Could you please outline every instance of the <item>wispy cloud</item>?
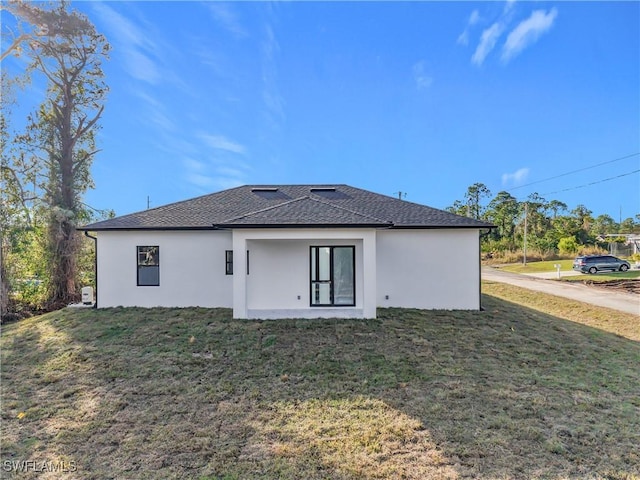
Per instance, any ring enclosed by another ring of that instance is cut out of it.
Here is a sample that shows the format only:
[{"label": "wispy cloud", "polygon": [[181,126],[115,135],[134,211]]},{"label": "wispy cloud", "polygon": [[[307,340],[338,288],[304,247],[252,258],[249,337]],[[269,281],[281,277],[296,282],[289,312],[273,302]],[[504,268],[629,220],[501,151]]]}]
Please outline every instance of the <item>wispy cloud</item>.
[{"label": "wispy cloud", "polygon": [[127,66],[127,70],[134,78],[145,81],[154,85],[158,84],[161,77],[160,73],[154,61],[147,55],[137,50],[132,49],[125,54]]},{"label": "wispy cloud", "polygon": [[502,178],[502,182],[503,186],[512,185],[516,185],[520,184],[526,180],[530,172],[529,168],[523,167],[512,173],[504,173],[501,178]]},{"label": "wispy cloud", "polygon": [[223,28],[232,34],[237,38],[243,38],[248,36],[248,32],[242,25],[238,18],[236,13],[228,3],[210,2],[207,5],[215,21]]},{"label": "wispy cloud", "polygon": [[531,13],[530,17],[518,24],[509,34],[502,50],[502,60],[506,62],[517,55],[523,50],[537,41],[539,37],[550,29],[554,23],[558,13],[556,8],[552,8],[548,13],[543,10],[536,10]]},{"label": "wispy cloud", "polygon": [[265,107],[264,114],[267,123],[272,130],[278,130],[285,119],[284,100],[278,87],[278,79],[277,56],[280,49],[273,26],[273,20],[269,19],[265,24],[264,29],[264,35],[261,43],[262,63],[262,97]]},{"label": "wispy cloud", "polygon": [[148,124],[153,124],[159,127],[159,133],[164,134],[171,134],[177,131],[176,125],[167,112],[166,104],[143,90],[138,88],[134,90],[133,94],[141,100],[139,107],[135,108],[142,121]]},{"label": "wispy cloud", "polygon": [[483,63],[488,54],[492,51],[504,30],[504,26],[500,22],[496,22],[482,32],[480,41],[472,57],[472,62],[479,66]]},{"label": "wispy cloud", "polygon": [[238,181],[245,176],[246,170],[242,164],[236,167],[224,166],[217,167],[215,171],[217,175],[230,179],[237,179]]},{"label": "wispy cloud", "polygon": [[206,175],[191,171],[188,171],[185,175],[185,180],[194,186],[204,189],[210,189],[216,186],[216,181],[214,177]]},{"label": "wispy cloud", "polygon": [[216,186],[214,176],[209,166],[203,161],[190,157],[182,157],[182,163],[184,170],[184,177],[187,182],[198,189],[198,190],[203,192],[211,189]]},{"label": "wispy cloud", "polygon": [[246,148],[242,145],[231,140],[221,135],[214,135],[205,133],[201,133],[197,136],[210,148],[218,150],[222,150],[233,153],[242,155],[246,155]]},{"label": "wispy cloud", "polygon": [[222,52],[215,48],[212,48],[207,39],[196,37],[192,37],[190,40],[190,50],[197,58],[200,64],[210,67],[216,76],[220,77],[229,76],[229,66]]},{"label": "wispy cloud", "polygon": [[507,0],[504,7],[503,12],[503,13],[507,13],[512,9],[516,2],[516,0]]},{"label": "wispy cloud", "polygon": [[224,160],[212,155],[208,160],[204,161],[197,160],[189,157],[184,158],[182,162],[184,170],[184,179],[200,192],[204,193],[216,189],[222,189],[231,188],[246,183],[246,178],[248,169],[247,165],[241,162],[233,165],[226,164]]},{"label": "wispy cloud", "polygon": [[154,85],[158,83],[161,77],[157,64],[152,58],[158,47],[147,30],[137,25],[104,2],[97,2],[91,5],[96,13],[105,24],[110,32],[110,36],[119,46],[119,50],[122,54],[128,72],[135,78]]},{"label": "wispy cloud", "polygon": [[103,2],[97,2],[92,5],[95,11],[99,14],[101,18],[108,26],[114,35],[118,37],[119,41],[138,47],[150,49],[154,48],[153,41],[136,25],[126,17],[115,10]]},{"label": "wispy cloud", "polygon": [[426,89],[432,85],[433,81],[433,77],[427,73],[426,64],[425,60],[420,60],[412,66],[412,71],[414,80],[417,88],[420,90]]},{"label": "wispy cloud", "polygon": [[478,10],[473,10],[468,19],[467,24],[463,32],[458,36],[457,43],[467,46],[469,42],[469,31],[471,27],[478,23],[480,19],[480,15]]},{"label": "wispy cloud", "polygon": [[182,160],[183,164],[185,168],[192,172],[200,172],[204,171],[205,167],[206,167],[204,163],[200,161],[190,157],[184,157]]},{"label": "wispy cloud", "polygon": [[175,131],[175,125],[171,119],[163,112],[157,109],[153,109],[147,116],[148,120],[159,127],[165,131]]},{"label": "wispy cloud", "polygon": [[[501,60],[506,63],[525,49],[536,42],[540,36],[549,30],[554,23],[558,13],[555,7],[548,11],[542,10],[534,10],[528,18],[522,21],[509,32],[501,50]],[[495,16],[492,24],[483,30],[470,62],[480,67],[485,60],[496,47],[502,35],[511,28],[511,24],[519,9],[515,8],[516,0],[506,0],[502,12]],[[470,27],[483,21],[478,10],[474,10],[471,14],[464,30],[457,39],[457,44],[468,45],[469,39]]]}]

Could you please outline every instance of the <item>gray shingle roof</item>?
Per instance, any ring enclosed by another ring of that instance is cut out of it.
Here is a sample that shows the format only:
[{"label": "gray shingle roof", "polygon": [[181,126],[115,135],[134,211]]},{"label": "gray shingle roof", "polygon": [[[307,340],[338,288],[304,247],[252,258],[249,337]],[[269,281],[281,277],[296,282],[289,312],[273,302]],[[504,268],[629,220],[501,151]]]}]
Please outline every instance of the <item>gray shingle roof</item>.
[{"label": "gray shingle roof", "polygon": [[441,228],[489,228],[490,224],[444,211],[345,185],[272,185],[268,186],[243,186],[155,208],[94,223],[80,228],[87,231],[157,229],[203,229],[257,227],[308,227],[312,226],[333,227]]}]

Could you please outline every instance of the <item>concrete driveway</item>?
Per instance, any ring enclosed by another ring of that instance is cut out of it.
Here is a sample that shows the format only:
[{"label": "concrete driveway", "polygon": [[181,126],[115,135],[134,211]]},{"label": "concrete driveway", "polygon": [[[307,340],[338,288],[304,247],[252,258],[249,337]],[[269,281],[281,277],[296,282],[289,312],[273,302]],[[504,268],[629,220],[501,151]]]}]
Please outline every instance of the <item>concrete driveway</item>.
[{"label": "concrete driveway", "polygon": [[572,284],[531,276],[502,271],[489,267],[482,267],[482,279],[485,280],[511,284],[528,289],[567,298],[640,316],[640,296],[632,294],[602,290],[584,285]]}]

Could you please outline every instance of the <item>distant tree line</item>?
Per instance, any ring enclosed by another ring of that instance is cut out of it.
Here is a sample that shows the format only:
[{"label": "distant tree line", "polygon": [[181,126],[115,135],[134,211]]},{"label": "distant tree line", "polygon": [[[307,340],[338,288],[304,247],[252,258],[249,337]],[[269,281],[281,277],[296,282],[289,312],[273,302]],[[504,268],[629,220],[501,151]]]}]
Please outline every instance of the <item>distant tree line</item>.
[{"label": "distant tree line", "polygon": [[606,247],[607,243],[616,240],[614,236],[604,240],[603,236],[609,234],[619,234],[640,233],[640,213],[618,222],[609,215],[604,214],[594,217],[591,210],[581,204],[570,210],[566,204],[557,200],[548,200],[535,193],[530,194],[525,200],[519,200],[507,191],[500,191],[494,197],[484,183],[476,183],[468,187],[462,200],[457,200],[446,209],[453,213],[487,221],[497,226],[483,240],[482,248],[484,252],[494,252],[517,251],[523,248],[526,227],[527,245],[548,257],[557,254],[573,254],[587,247]]}]

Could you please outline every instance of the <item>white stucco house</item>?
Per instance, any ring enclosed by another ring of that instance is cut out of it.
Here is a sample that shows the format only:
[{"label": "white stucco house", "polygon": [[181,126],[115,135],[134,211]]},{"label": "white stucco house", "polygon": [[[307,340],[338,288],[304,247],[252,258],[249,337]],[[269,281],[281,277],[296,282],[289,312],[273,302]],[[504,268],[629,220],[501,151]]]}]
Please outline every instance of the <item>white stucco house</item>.
[{"label": "white stucco house", "polygon": [[315,318],[320,317],[375,318],[377,307],[401,307],[425,309],[480,309],[480,234],[491,228],[489,224],[436,209],[345,185],[279,185],[275,186],[243,186],[87,225],[79,229],[96,238],[97,308],[121,306],[210,307],[232,308],[234,318]]}]

